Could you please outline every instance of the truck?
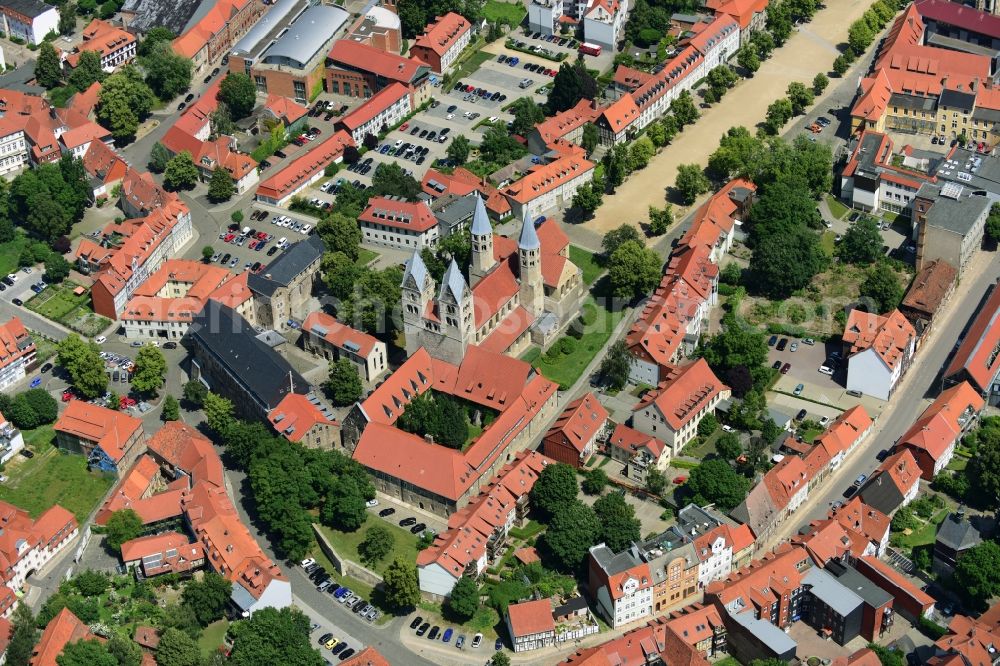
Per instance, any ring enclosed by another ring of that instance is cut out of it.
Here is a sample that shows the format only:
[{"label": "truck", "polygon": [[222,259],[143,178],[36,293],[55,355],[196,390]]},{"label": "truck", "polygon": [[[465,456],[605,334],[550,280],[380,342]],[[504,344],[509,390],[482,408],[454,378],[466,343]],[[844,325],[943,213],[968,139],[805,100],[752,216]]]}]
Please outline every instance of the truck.
[{"label": "truck", "polygon": [[596,44],[583,42],[579,47],[579,53],[594,56],[599,56],[602,51],[602,47]]}]

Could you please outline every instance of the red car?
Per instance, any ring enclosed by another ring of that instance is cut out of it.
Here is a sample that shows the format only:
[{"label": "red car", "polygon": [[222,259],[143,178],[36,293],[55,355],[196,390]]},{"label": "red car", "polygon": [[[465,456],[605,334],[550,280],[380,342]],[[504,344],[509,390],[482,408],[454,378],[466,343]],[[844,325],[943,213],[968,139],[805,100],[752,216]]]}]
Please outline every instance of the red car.
[{"label": "red car", "polygon": [[787,374],[791,367],[791,363],[784,363],[779,372],[782,374]]},{"label": "red car", "polygon": [[550,70],[549,69],[548,74],[551,77],[555,77],[555,76],[557,72],[554,70]]},{"label": "red car", "polygon": [[678,476],[673,479],[673,483],[679,485],[686,483],[687,479],[687,477],[682,475]]},{"label": "red car", "polygon": [[225,243],[229,243],[235,238],[235,234],[231,233],[228,234],[227,233],[223,239]]},{"label": "red car", "polygon": [[119,401],[120,409],[125,409],[134,406],[138,403],[133,399],[127,396],[121,396]]},{"label": "red car", "polygon": [[76,397],[72,391],[65,391],[62,395],[62,402],[68,402],[76,398]]},{"label": "red car", "polygon": [[257,238],[260,240],[268,240],[268,234],[262,231],[257,233]]},{"label": "red car", "polygon": [[399,128],[399,130],[403,131],[407,129],[408,129],[409,125],[408,121],[407,123],[403,123]]}]

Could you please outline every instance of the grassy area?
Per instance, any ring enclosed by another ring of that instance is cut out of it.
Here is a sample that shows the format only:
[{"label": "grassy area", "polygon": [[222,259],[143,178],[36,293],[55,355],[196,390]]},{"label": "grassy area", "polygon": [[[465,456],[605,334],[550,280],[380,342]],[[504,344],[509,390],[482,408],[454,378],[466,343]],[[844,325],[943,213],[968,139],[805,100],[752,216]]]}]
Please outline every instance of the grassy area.
[{"label": "grassy area", "polygon": [[899,534],[895,535],[893,540],[894,544],[901,548],[908,549],[934,543],[936,536],[937,528],[945,519],[951,510],[950,508],[946,507],[939,511],[928,521],[921,527],[912,531],[909,535]]},{"label": "grassy area", "polygon": [[731,656],[728,656],[723,659],[717,662],[715,662],[714,666],[741,666],[741,664],[738,660]]},{"label": "grassy area", "polygon": [[513,537],[520,540],[526,541],[539,534],[544,530],[544,525],[533,520],[529,520],[523,527],[514,527],[509,530],[509,534]]},{"label": "grassy area", "polygon": [[57,352],[57,346],[55,342],[32,331],[32,337],[36,346],[36,361],[40,364],[54,356]]},{"label": "grassy area", "polygon": [[458,81],[474,73],[484,63],[494,58],[493,54],[480,50],[474,53],[461,63],[460,67],[450,76],[449,81]]},{"label": "grassy area", "polygon": [[588,286],[592,285],[605,269],[597,263],[595,254],[589,251],[575,245],[570,245],[569,250],[569,255],[570,261],[582,269],[582,277],[584,284]]},{"label": "grassy area", "polygon": [[109,320],[93,313],[90,291],[85,291],[79,295],[74,294],[73,290],[80,285],[67,280],[58,285],[52,285],[26,302],[25,307],[49,319],[57,322],[88,337],[94,336],[108,326]]},{"label": "grassy area", "polygon": [[516,3],[503,2],[499,0],[487,0],[483,9],[483,14],[486,20],[491,22],[502,21],[513,27],[518,26],[526,15],[526,11],[524,7],[520,2]]},{"label": "grassy area", "polygon": [[[537,358],[537,366],[544,376],[566,388],[570,387],[577,381],[593,358],[604,346],[614,329],[624,316],[624,311],[609,311],[598,305],[593,296],[588,294],[581,311],[591,311],[594,315],[594,323],[584,327],[584,333],[577,342],[575,349],[572,353],[566,354],[558,353],[554,355],[547,353]],[[554,349],[559,345],[558,341],[552,345]],[[589,312],[584,316],[591,316]]]},{"label": "grassy area", "polygon": [[88,470],[85,456],[65,454],[53,446],[54,432],[50,425],[24,433],[26,445],[36,453],[31,460],[18,455],[3,470],[10,479],[0,486],[0,499],[25,510],[35,517],[57,503],[73,513],[81,525],[104,496],[114,481],[113,477]]},{"label": "grassy area", "polygon": [[16,235],[14,240],[0,244],[0,270],[5,275],[17,271],[19,264],[18,260],[22,250],[29,242],[25,235],[20,233]]},{"label": "grassy area", "polygon": [[223,643],[229,624],[228,620],[224,618],[210,624],[204,628],[200,637],[199,636],[198,644],[203,656],[207,659],[211,657]]},{"label": "grassy area", "polygon": [[820,242],[820,246],[827,256],[832,257],[835,251],[835,233],[831,231],[826,231],[821,235]]},{"label": "grassy area", "polygon": [[827,204],[832,215],[838,219],[842,219],[849,213],[850,209],[836,198],[833,195],[827,194],[826,197]]},{"label": "grassy area", "polygon": [[380,255],[376,252],[362,247],[358,249],[358,257],[355,263],[359,266],[366,266],[373,261],[377,259]]},{"label": "grassy area", "polygon": [[392,560],[398,557],[402,557],[408,562],[415,562],[418,551],[417,547],[418,539],[406,529],[400,528],[390,522],[379,519],[369,519],[360,529],[354,532],[344,532],[324,527],[323,531],[336,550],[338,554],[352,561],[364,564],[357,548],[364,540],[369,530],[376,525],[381,525],[385,527],[393,534],[394,544],[391,554],[378,563],[369,567],[381,574]]}]

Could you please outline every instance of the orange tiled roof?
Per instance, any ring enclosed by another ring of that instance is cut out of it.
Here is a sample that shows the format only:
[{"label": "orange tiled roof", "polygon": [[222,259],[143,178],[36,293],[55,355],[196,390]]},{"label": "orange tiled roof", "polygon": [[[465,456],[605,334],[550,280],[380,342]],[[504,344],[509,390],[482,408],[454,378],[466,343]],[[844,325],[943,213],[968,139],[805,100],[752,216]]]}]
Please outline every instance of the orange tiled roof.
[{"label": "orange tiled roof", "polygon": [[140,500],[153,490],[154,482],[159,474],[159,467],[154,459],[144,453],[136,461],[109,495],[96,515],[94,522],[99,525],[105,525],[113,512],[132,507],[134,503]]},{"label": "orange tiled roof", "polygon": [[372,352],[379,341],[369,334],[359,331],[341,323],[333,317],[319,310],[310,313],[302,323],[302,330],[310,332],[322,338],[330,344],[339,348],[344,348],[345,343],[349,342],[358,347],[356,354],[367,358]]},{"label": "orange tiled roof", "polygon": [[413,45],[414,47],[425,48],[435,53],[439,56],[443,56],[462,36],[472,28],[471,24],[462,16],[453,12],[449,12],[437,18],[425,28],[423,34],[417,37]]},{"label": "orange tiled roof", "polygon": [[180,421],[172,421],[164,424],[147,442],[147,448],[152,455],[177,470],[192,478],[192,483],[203,481],[222,487],[224,481],[222,464],[211,441],[203,435],[195,428]]},{"label": "orange tiled roof", "polygon": [[299,442],[317,425],[339,427],[338,421],[325,415],[319,407],[311,402],[307,396],[301,394],[291,393],[284,397],[281,401],[268,415],[268,419],[272,426],[277,431],[286,439],[293,442]]},{"label": "orange tiled roof", "polygon": [[648,392],[632,411],[638,411],[645,408],[649,403],[654,403],[672,429],[679,430],[705,405],[720,393],[729,390],[714,374],[704,359],[699,359],[684,366],[678,366],[672,369],[670,376],[655,389]]},{"label": "orange tiled roof", "polygon": [[410,202],[378,196],[368,199],[368,205],[358,218],[359,222],[385,226],[405,231],[411,231],[419,234],[428,231],[437,225],[437,220],[425,201]]},{"label": "orange tiled roof", "polygon": [[533,166],[525,176],[503,189],[503,194],[509,198],[523,204],[531,201],[539,197],[569,181],[593,170],[596,165],[583,157],[573,155],[560,158],[548,164]]},{"label": "orange tiled roof", "polygon": [[585,445],[592,440],[606,422],[609,416],[608,412],[592,392],[588,392],[568,405],[544,437],[545,441],[551,441],[570,445],[582,454]]},{"label": "orange tiled roof", "polygon": [[136,38],[131,34],[105,21],[94,18],[82,32],[83,42],[78,48],[78,52],[69,54],[66,59],[71,67],[77,67],[80,55],[83,51],[95,51],[102,57],[120,50],[135,42]]},{"label": "orange tiled roof", "polygon": [[842,338],[845,344],[851,345],[849,356],[872,348],[888,368],[892,369],[903,360],[916,336],[916,332],[912,325],[897,309],[885,316],[865,312],[859,309],[854,309],[849,313]]},{"label": "orange tiled roof", "polygon": [[30,662],[30,666],[57,666],[57,659],[67,644],[82,640],[88,640],[96,638],[79,618],[68,609],[64,608],[51,620],[42,633],[40,640],[33,650]]},{"label": "orange tiled roof", "polygon": [[944,373],[944,377],[965,376],[972,380],[980,391],[986,391],[1000,371],[1000,354],[993,353],[1000,343],[1000,287],[994,287],[988,298],[977,314],[964,339]]},{"label": "orange tiled roof", "polygon": [[456,196],[464,196],[477,191],[483,199],[486,207],[495,217],[503,217],[509,214],[511,209],[508,201],[491,185],[485,179],[477,176],[463,167],[456,167],[451,175],[431,169],[427,169],[422,182],[423,191],[434,198],[438,198],[447,194],[452,194]]},{"label": "orange tiled roof", "polygon": [[510,626],[515,638],[554,631],[555,626],[552,614],[552,604],[548,598],[508,605],[508,617]]},{"label": "orange tiled roof", "polygon": [[367,647],[349,659],[341,662],[341,666],[391,666],[386,658],[381,655],[375,647]]},{"label": "orange tiled roof", "polygon": [[14,316],[0,327],[0,367],[6,367],[12,363],[34,352],[36,347],[27,330],[18,316]]},{"label": "orange tiled roof", "polygon": [[[410,94],[409,89],[401,83],[393,82],[366,100],[362,104],[342,118],[337,121],[337,126],[343,126],[352,131],[362,126],[399,101]],[[360,46],[360,43],[350,42]]]},{"label": "orange tiled roof", "polygon": [[93,443],[100,447],[109,457],[116,461],[120,460],[125,453],[124,446],[136,433],[142,431],[142,421],[127,414],[88,403],[82,400],[72,400],[53,427],[58,432],[62,432]]},{"label": "orange tiled roof", "polygon": [[427,68],[426,64],[414,58],[407,58],[381,50],[375,47],[348,39],[340,39],[334,43],[328,55],[328,59],[336,66],[341,63],[349,67],[370,73],[376,76],[400,83],[409,84],[414,80],[421,68]]},{"label": "orange tiled roof", "polygon": [[937,462],[957,441],[964,431],[968,419],[982,410],[986,406],[982,396],[974,390],[968,382],[962,382],[942,392],[938,397],[921,415],[899,440],[897,446],[910,448],[924,452]]},{"label": "orange tiled roof", "polygon": [[341,130],[334,133],[325,140],[316,144],[309,150],[272,176],[258,185],[257,190],[257,195],[275,199],[284,199],[287,193],[342,156],[346,147],[356,145],[349,134]]}]

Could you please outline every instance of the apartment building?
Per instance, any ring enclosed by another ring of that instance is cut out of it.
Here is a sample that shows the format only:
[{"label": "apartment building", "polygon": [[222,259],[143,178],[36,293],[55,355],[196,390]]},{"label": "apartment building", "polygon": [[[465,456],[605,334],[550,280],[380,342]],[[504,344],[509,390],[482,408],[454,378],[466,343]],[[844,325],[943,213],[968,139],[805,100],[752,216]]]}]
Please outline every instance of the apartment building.
[{"label": "apartment building", "polygon": [[[174,33],[181,35],[172,41],[174,52],[192,60],[195,73],[199,75],[211,67],[232,49],[241,37],[276,10],[283,11],[286,6],[297,4],[298,0],[280,0],[269,5],[261,0],[220,0],[210,3],[202,3],[193,8],[185,2],[191,12],[190,17]],[[177,5],[171,6],[167,3],[152,2],[161,6],[146,9],[140,19],[141,26],[134,26],[144,32],[156,25],[166,26],[176,20]],[[143,0],[129,0],[123,8],[125,23],[129,24],[128,14],[135,13],[139,6],[144,4]]]},{"label": "apartment building", "polygon": [[423,192],[433,199],[441,199],[448,196],[465,197],[477,193],[483,201],[489,220],[496,222],[504,220],[511,216],[511,208],[505,197],[483,177],[477,176],[463,167],[456,167],[450,175],[431,168],[426,171],[422,183]]},{"label": "apartment building", "polygon": [[350,135],[343,131],[337,131],[324,140],[310,144],[311,148],[257,186],[255,197],[257,201],[277,206],[285,206],[295,196],[322,177],[327,166],[342,162],[345,148],[356,145]]},{"label": "apartment building", "polygon": [[49,33],[58,33],[59,17],[58,11],[55,7],[40,0],[4,0],[0,5],[0,28],[7,36],[20,38],[29,44],[39,45]]},{"label": "apartment building", "polygon": [[301,326],[303,348],[314,355],[332,362],[344,357],[356,367],[363,381],[371,385],[388,371],[387,358],[387,351],[385,343],[369,335],[341,323],[331,316],[321,311],[313,311],[306,317]]},{"label": "apartment building", "polygon": [[924,183],[916,194],[913,213],[916,230],[916,266],[919,271],[933,261],[942,260],[957,268],[960,277],[969,262],[981,246],[987,218],[994,200],[983,191],[968,189],[958,183],[947,182],[939,184]]},{"label": "apartment building", "polygon": [[968,382],[961,382],[942,392],[895,444],[897,449],[909,449],[914,456],[924,479],[930,481],[950,463],[957,445],[963,436],[977,425],[979,415],[986,405],[985,401]]},{"label": "apartment building", "polygon": [[919,490],[921,471],[911,450],[905,448],[886,459],[859,489],[857,495],[868,505],[885,514],[890,515],[915,499]]},{"label": "apartment building", "polygon": [[356,144],[360,145],[368,134],[377,136],[400,123],[413,109],[411,94],[404,84],[394,82],[377,92],[358,107],[336,122],[336,128],[349,134]]},{"label": "apartment building", "polygon": [[671,459],[671,449],[663,441],[619,423],[608,438],[605,448],[611,458],[622,465],[620,475],[644,484],[649,469],[665,471]]},{"label": "apartment building", "polygon": [[992,406],[1000,405],[1000,288],[993,284],[989,296],[975,317],[964,338],[945,370],[943,384],[946,388],[966,381]]},{"label": "apartment building", "polygon": [[913,201],[922,185],[934,178],[930,173],[931,163],[927,157],[895,153],[893,140],[886,134],[872,130],[864,130],[855,145],[850,157],[841,174],[841,196],[852,208],[871,212],[884,211],[910,216],[913,209]]},{"label": "apartment building", "polygon": [[884,316],[855,309],[849,313],[842,338],[845,350],[844,357],[848,363],[847,388],[887,401],[908,368],[915,352],[916,332],[912,325],[897,309]]},{"label": "apartment building", "polygon": [[18,316],[14,316],[0,327],[0,390],[4,390],[26,377],[27,368],[35,362],[36,348],[34,341]]},{"label": "apartment building", "polygon": [[399,56],[362,42],[349,39],[342,39],[335,42],[328,53],[326,64],[327,92],[366,99],[394,83],[399,83],[409,91],[413,108],[419,107],[430,95],[430,66],[418,59]]},{"label": "apartment building", "polygon": [[122,543],[120,549],[120,557],[123,565],[130,571],[134,571],[139,578],[151,578],[159,575],[170,574],[185,575],[202,568],[205,563],[205,548],[199,543],[191,543],[187,536],[176,532],[164,532],[133,539]]},{"label": "apartment building", "polygon": [[568,208],[578,188],[592,180],[595,164],[584,157],[582,149],[577,149],[546,164],[535,165],[521,178],[500,191],[508,200],[513,216],[522,221],[532,221],[543,213],[553,208]]},{"label": "apartment building", "polygon": [[368,205],[357,219],[362,232],[362,242],[367,245],[412,251],[435,247],[442,234],[436,218],[427,202],[422,201],[410,202],[390,195],[373,197],[368,200]]},{"label": "apartment building", "polygon": [[65,65],[72,69],[78,65],[80,56],[84,51],[94,51],[101,57],[101,67],[105,72],[110,73],[131,62],[136,57],[137,41],[135,36],[103,20],[94,18],[82,33],[83,41],[73,52],[65,56]]},{"label": "apartment building", "polygon": [[592,393],[588,392],[576,400],[568,404],[563,412],[543,438],[541,448],[545,455],[555,460],[578,468],[585,464],[596,451],[599,437],[604,433],[609,413]]},{"label": "apartment building", "polygon": [[866,556],[882,557],[888,544],[890,520],[888,516],[874,508],[867,505],[858,497],[854,497],[844,505],[829,510],[826,518],[813,521],[790,541],[795,545],[800,545],[805,548],[817,566],[824,567],[831,561],[851,562]]},{"label": "apartment building", "polygon": [[88,466],[101,471],[114,473],[120,477],[129,469],[143,450],[145,437],[142,421],[127,414],[78,400],[72,400],[53,426],[56,433],[56,445],[69,452],[86,456]]},{"label": "apartment building", "polygon": [[5,464],[24,447],[24,442],[23,437],[19,429],[16,428],[0,413],[0,464]]},{"label": "apartment building", "polygon": [[423,34],[417,37],[410,49],[411,56],[428,64],[433,72],[437,74],[448,73],[459,56],[471,41],[473,30],[471,23],[461,15],[453,12],[436,18],[425,27]]},{"label": "apartment building", "polygon": [[513,647],[515,653],[548,647],[555,644],[555,625],[551,601],[547,598],[508,605],[506,623]]},{"label": "apartment building", "polygon": [[629,551],[617,554],[602,543],[589,548],[589,587],[596,601],[598,612],[614,629],[653,615],[653,594],[654,580],[649,564],[640,560]]}]

